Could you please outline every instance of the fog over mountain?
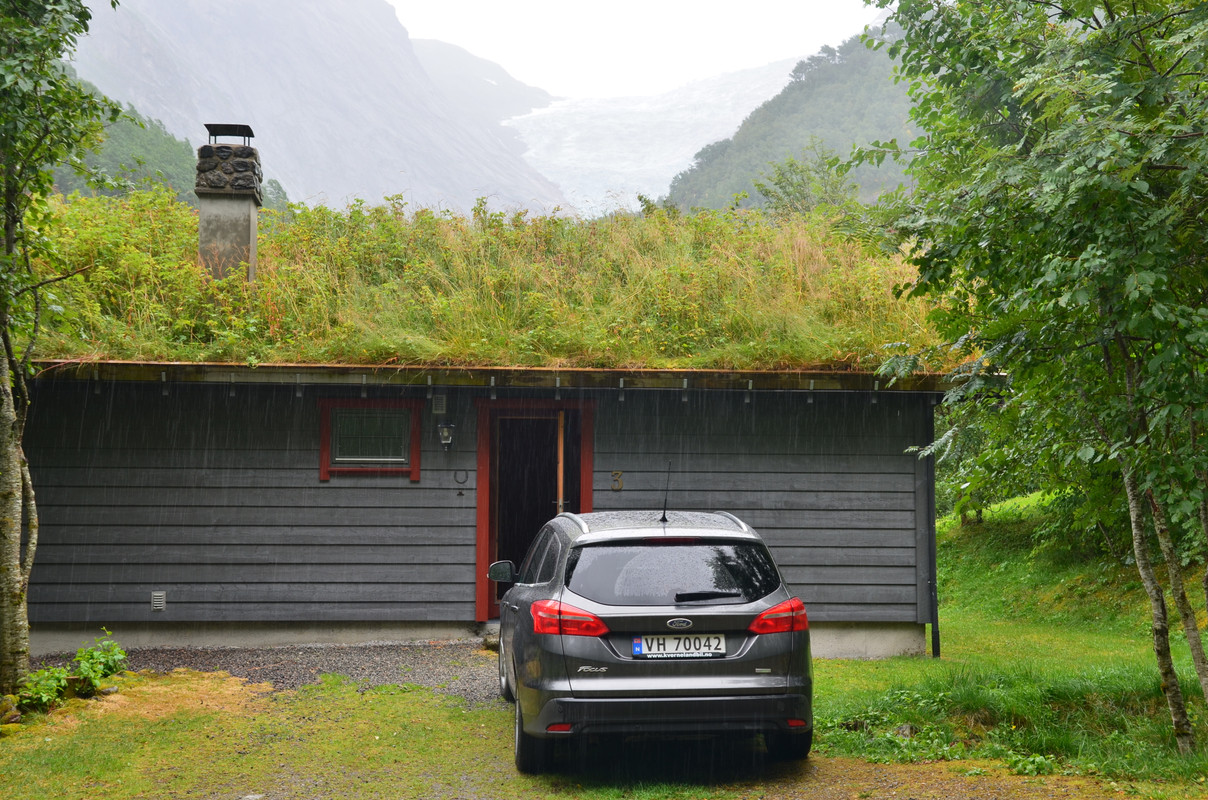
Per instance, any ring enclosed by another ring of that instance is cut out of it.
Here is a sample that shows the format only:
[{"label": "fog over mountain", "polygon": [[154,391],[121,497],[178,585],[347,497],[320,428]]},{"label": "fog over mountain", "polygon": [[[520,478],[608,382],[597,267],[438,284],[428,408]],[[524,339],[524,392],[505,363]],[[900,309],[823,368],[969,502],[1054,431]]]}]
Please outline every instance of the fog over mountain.
[{"label": "fog over mountain", "polygon": [[[253,126],[267,176],[279,179],[293,199],[339,205],[355,196],[375,202],[385,195],[402,194],[413,204],[468,209],[477,197],[487,196],[494,205],[546,208],[567,204],[557,187],[522,160],[516,140],[494,120],[472,110],[470,101],[454,92],[449,79],[439,83],[430,78],[392,7],[382,0],[258,0],[252,3],[235,0],[124,0],[116,11],[97,2],[90,35],[80,41],[76,61],[78,73],[114,99],[133,104],[142,114],[162,120],[169,131],[198,145],[205,140],[205,122],[239,122]],[[508,115],[531,109],[532,89],[514,81],[496,84],[497,95],[517,94],[498,103]]]},{"label": "fog over mountain", "polygon": [[637,194],[665,196],[671,180],[703,145],[733,134],[746,115],[786,85],[793,60],[709,79],[652,97],[554,100],[546,91],[517,82],[502,67],[445,42],[411,39],[386,0],[256,0],[124,0],[116,11],[97,1],[90,35],[80,41],[75,66],[81,77],[195,145],[205,142],[204,122],[234,122],[252,125],[267,177],[279,179],[293,200],[341,205],[357,197],[373,202],[400,193],[410,204],[466,211],[482,196],[495,208],[525,207],[543,213],[558,207],[587,216],[637,205]]},{"label": "fog over mountain", "polygon": [[655,199],[667,194],[672,178],[692,164],[694,154],[705,144],[731,136],[750,112],[775,95],[788,83],[795,58],[758,68],[734,72],[689,84],[673,91],[649,97],[561,100],[504,123],[518,130],[528,149],[524,156],[529,163],[560,186],[573,206],[590,217],[620,208],[637,209],[639,193]]}]

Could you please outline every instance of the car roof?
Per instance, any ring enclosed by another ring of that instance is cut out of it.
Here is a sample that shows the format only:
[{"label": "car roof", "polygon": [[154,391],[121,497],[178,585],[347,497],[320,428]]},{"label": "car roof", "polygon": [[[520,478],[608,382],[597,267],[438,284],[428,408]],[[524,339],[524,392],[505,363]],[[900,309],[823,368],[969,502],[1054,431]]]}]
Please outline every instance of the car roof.
[{"label": "car roof", "polygon": [[580,514],[561,513],[555,520],[568,536],[573,544],[580,545],[608,541],[645,538],[662,535],[678,537],[711,538],[760,541],[759,535],[738,517],[726,512],[667,511],[647,510],[605,511]]}]

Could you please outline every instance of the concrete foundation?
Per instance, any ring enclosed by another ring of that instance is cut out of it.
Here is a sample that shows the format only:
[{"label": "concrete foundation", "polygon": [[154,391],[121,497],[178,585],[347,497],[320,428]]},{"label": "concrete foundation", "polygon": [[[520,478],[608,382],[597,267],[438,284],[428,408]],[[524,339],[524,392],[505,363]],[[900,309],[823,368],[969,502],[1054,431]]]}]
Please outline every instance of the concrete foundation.
[{"label": "concrete foundation", "polygon": [[838,623],[810,622],[812,656],[819,658],[871,660],[904,655],[924,655],[928,651],[924,625],[915,623]]},{"label": "concrete foundation", "polygon": [[[158,647],[265,647],[305,644],[352,644],[376,642],[438,641],[498,636],[498,623],[397,622],[321,624],[316,623],[268,624],[244,623],[201,623],[182,625],[119,624],[109,627],[115,639],[126,649]],[[813,657],[840,659],[878,659],[904,655],[924,655],[926,651],[925,626],[911,623],[811,623],[811,642]],[[31,630],[31,656],[73,652],[91,643],[103,632],[96,626],[42,624]]]}]

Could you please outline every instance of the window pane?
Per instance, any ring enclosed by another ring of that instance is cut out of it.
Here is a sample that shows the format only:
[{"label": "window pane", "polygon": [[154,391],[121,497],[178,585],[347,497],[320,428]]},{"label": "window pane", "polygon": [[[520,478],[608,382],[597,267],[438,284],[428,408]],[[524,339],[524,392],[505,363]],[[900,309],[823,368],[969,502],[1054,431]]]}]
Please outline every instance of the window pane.
[{"label": "window pane", "polygon": [[332,409],[332,449],[334,462],[383,462],[402,465],[408,464],[409,455],[410,411],[406,409]]},{"label": "window pane", "polygon": [[764,596],[780,585],[779,575],[765,547],[754,543],[719,543],[682,545],[652,545],[648,543],[588,545],[572,551],[568,562],[566,584],[575,593],[601,603],[612,605],[673,605],[680,594],[719,594],[716,598],[703,600],[708,603],[749,602]]}]

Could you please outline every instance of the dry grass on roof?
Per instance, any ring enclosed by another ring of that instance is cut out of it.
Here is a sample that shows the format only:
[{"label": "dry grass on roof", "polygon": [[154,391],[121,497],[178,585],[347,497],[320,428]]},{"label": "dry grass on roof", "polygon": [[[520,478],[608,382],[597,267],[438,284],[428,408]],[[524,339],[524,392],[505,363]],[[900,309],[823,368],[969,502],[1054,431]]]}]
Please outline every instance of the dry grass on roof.
[{"label": "dry grass on roof", "polygon": [[265,363],[756,369],[813,368],[872,369],[884,358],[886,343],[907,342],[916,349],[936,343],[923,301],[894,299],[892,288],[914,276],[905,262],[835,235],[825,219],[778,221],[750,212],[620,215],[589,221],[478,210],[469,218],[399,205],[297,208],[288,214],[261,213],[257,281],[250,286],[237,277],[215,282],[198,264],[196,212],[162,191],[149,190],[118,198],[74,198],[57,204],[48,233],[62,271],[87,270],[51,288],[49,324],[38,347],[40,357]]}]

